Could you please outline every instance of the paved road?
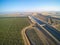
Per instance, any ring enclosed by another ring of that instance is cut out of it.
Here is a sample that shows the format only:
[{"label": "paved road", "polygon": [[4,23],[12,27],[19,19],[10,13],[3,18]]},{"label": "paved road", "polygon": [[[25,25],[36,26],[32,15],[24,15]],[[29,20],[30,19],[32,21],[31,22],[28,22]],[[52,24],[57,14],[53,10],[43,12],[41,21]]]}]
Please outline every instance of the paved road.
[{"label": "paved road", "polygon": [[[46,25],[42,27],[48,31],[48,32],[52,34],[52,36],[58,40],[60,43],[60,32],[59,32],[54,28],[47,24],[41,21],[35,17],[34,16],[30,16],[32,20],[33,19],[38,25],[43,25],[44,24]],[[39,28],[40,28],[40,27],[39,26]],[[43,30],[43,32],[44,32],[44,31]],[[45,32],[45,34],[46,34],[46,33]],[[47,33],[47,35],[48,35],[48,34]],[[50,37],[50,36],[49,35],[49,37]]]},{"label": "paved road", "polygon": [[56,38],[60,41],[60,32],[56,30],[56,29],[51,26],[47,25],[44,25],[46,26],[42,26],[47,30]]},{"label": "paved road", "polygon": [[45,24],[45,23],[37,19],[33,16],[28,16],[31,17],[31,20],[41,25],[41,24]]},{"label": "paved road", "polygon": [[49,34],[45,32],[41,27],[37,26],[36,28],[35,26],[35,30],[42,41],[44,45],[57,45],[57,43],[48,35]]}]

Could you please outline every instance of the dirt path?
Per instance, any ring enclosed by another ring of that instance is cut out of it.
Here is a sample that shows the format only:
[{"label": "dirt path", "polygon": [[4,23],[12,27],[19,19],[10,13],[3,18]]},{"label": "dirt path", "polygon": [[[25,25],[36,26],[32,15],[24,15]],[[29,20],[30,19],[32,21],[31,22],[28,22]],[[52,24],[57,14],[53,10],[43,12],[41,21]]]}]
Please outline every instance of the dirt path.
[{"label": "dirt path", "polygon": [[38,36],[42,41],[44,45],[57,45],[49,38],[42,32],[37,28],[32,26],[34,26],[34,24],[32,24],[24,28],[21,32],[24,42],[25,45],[31,45],[29,40],[28,40],[27,36],[25,32],[27,29],[32,28],[34,29]]},{"label": "dirt path", "polygon": [[25,32],[28,28],[32,28],[33,24],[30,25],[24,28],[21,32],[24,42],[25,45],[30,45],[30,43]]}]

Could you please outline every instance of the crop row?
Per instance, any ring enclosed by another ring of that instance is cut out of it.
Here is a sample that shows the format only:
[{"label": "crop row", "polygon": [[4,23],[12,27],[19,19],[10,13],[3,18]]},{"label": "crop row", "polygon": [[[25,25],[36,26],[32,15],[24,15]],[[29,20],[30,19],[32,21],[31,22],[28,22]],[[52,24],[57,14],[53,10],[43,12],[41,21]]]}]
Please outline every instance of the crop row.
[{"label": "crop row", "polygon": [[0,45],[24,45],[23,38],[22,40],[21,33],[20,33],[22,29],[22,28],[27,27],[25,26],[29,25],[28,20],[28,18],[3,18],[5,19],[0,19]]}]

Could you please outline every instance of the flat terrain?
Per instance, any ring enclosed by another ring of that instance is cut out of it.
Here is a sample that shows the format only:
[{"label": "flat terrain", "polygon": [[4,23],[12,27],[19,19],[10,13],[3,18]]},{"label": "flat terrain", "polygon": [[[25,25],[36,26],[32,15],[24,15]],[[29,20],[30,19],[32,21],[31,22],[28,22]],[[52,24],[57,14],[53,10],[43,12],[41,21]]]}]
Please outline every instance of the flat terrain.
[{"label": "flat terrain", "polygon": [[31,29],[27,29],[26,32],[28,38],[31,44],[32,45],[43,45],[43,44],[39,37],[33,28],[29,28]]},{"label": "flat terrain", "polygon": [[12,17],[14,18],[8,17],[10,18],[7,17],[5,18],[0,18],[0,45],[24,45],[23,38],[22,40],[21,34],[21,30],[25,27],[29,25],[28,18],[24,17],[16,18]]},{"label": "flat terrain", "polygon": [[53,20],[55,19],[52,20],[54,25],[58,30],[59,32],[60,30],[60,20],[55,20],[57,19]]},{"label": "flat terrain", "polygon": [[60,32],[60,23],[57,27],[57,28]]},{"label": "flat terrain", "polygon": [[57,28],[60,32],[60,20],[57,22],[59,22]]}]

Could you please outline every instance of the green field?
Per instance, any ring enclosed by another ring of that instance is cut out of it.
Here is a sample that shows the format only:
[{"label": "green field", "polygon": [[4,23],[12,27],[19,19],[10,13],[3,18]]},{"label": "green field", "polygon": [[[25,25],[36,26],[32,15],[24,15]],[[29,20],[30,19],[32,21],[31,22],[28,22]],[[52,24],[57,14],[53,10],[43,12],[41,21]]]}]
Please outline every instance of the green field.
[{"label": "green field", "polygon": [[28,18],[24,17],[18,18],[10,18],[6,17],[8,18],[0,18],[0,45],[24,45],[24,44],[21,34],[21,30],[25,27],[29,25]]}]

